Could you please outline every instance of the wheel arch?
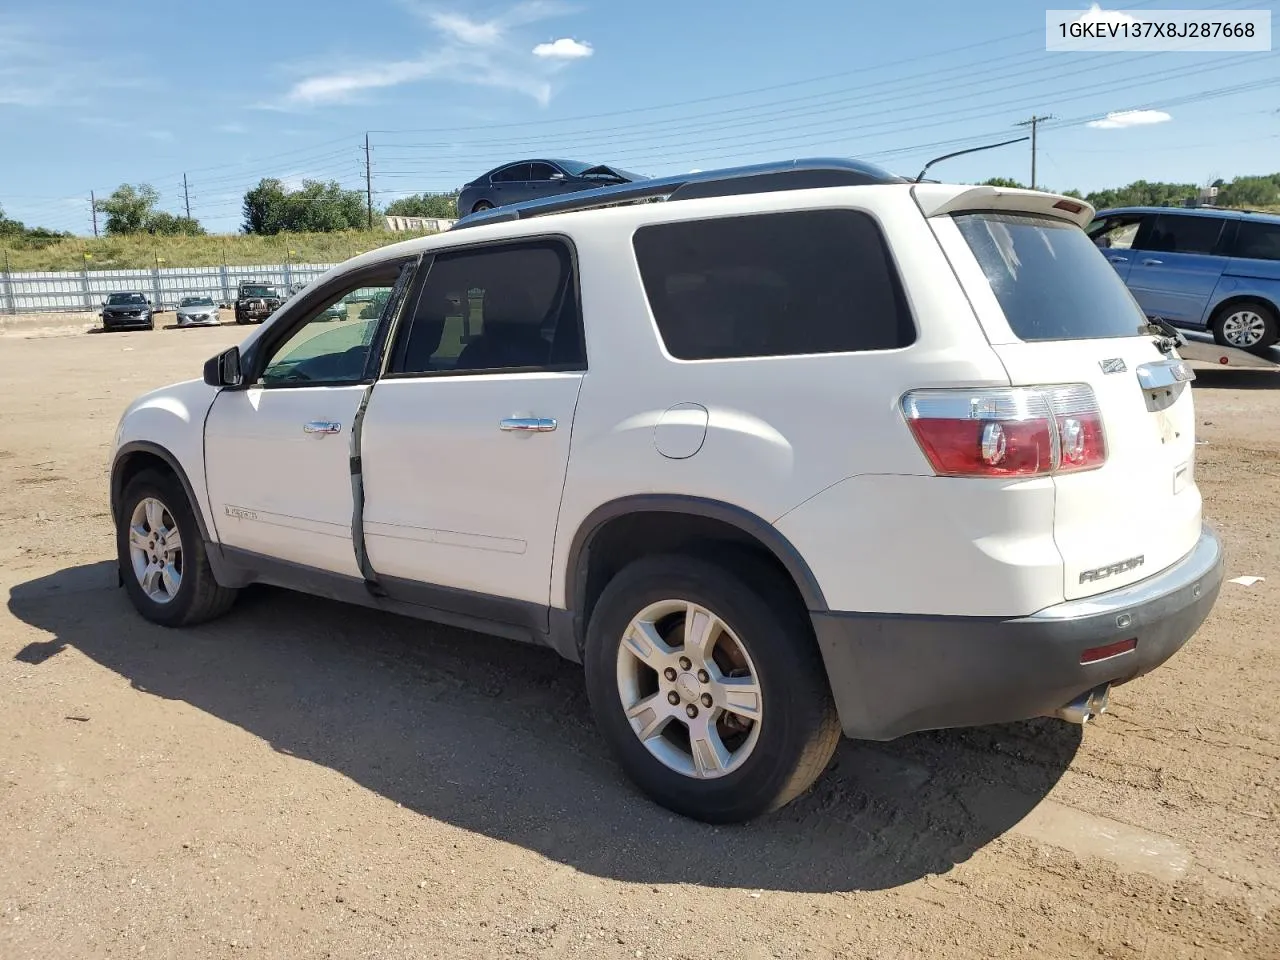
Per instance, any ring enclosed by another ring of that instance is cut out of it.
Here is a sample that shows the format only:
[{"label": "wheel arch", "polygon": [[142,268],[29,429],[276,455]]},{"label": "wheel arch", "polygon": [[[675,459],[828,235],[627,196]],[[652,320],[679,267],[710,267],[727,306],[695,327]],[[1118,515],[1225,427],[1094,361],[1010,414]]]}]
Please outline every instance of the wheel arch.
[{"label": "wheel arch", "polygon": [[695,548],[704,554],[717,542],[751,550],[773,563],[786,579],[808,611],[828,611],[824,594],[803,556],[775,526],[747,509],[718,500],[676,494],[644,494],[619,498],[595,508],[580,524],[571,541],[565,563],[564,599],[573,619],[573,631],[580,651],[584,641],[586,624],[595,601],[607,580],[629,561],[654,552]]},{"label": "wheel arch", "polygon": [[202,539],[208,543],[211,539],[203,509],[187,474],[177,457],[165,447],[151,441],[131,441],[122,445],[116,453],[112,463],[110,481],[110,505],[113,522],[119,522],[120,500],[128,483],[141,472],[149,468],[166,470],[176,476],[182,486],[196,520]]},{"label": "wheel arch", "polygon": [[1221,313],[1230,308],[1246,304],[1259,304],[1268,309],[1276,316],[1280,318],[1280,297],[1270,297],[1260,292],[1246,289],[1242,291],[1238,289],[1210,303],[1203,320],[1205,328],[1211,330],[1215,321]]}]

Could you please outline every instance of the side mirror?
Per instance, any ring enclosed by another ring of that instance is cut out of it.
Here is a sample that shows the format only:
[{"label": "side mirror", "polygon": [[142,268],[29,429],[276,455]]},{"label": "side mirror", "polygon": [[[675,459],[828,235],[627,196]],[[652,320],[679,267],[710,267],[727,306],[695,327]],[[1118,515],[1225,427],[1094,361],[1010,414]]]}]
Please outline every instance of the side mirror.
[{"label": "side mirror", "polygon": [[234,346],[210,359],[204,364],[203,379],[206,384],[217,387],[238,387],[242,385],[242,376],[239,347]]}]

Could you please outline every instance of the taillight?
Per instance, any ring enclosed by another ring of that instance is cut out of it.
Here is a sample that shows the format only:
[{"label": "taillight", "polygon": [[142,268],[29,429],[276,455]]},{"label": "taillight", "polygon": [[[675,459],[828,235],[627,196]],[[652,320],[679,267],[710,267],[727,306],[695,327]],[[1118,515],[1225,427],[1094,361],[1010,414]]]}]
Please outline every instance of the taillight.
[{"label": "taillight", "polygon": [[1087,385],[1063,386],[916,390],[903,397],[902,408],[912,432],[936,473],[941,476],[1009,478],[1032,477],[1100,468],[1106,460],[1106,446],[1101,416],[1092,389]]}]

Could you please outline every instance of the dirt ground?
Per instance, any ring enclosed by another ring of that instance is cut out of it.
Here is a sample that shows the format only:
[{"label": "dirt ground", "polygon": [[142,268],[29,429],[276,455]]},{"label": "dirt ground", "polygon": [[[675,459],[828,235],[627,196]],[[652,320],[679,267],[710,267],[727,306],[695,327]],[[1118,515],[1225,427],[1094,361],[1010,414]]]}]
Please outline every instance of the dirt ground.
[{"label": "dirt ground", "polygon": [[1054,720],[916,736],[887,744],[843,744],[816,790],[778,814],[743,827],[715,829],[674,818],[637,795],[610,761],[592,726],[578,669],[545,651],[267,589],[250,591],[224,621],[178,633],[144,624],[116,586],[106,484],[108,447],[121,409],[142,390],[199,375],[203,360],[245,333],[241,327],[78,336],[61,321],[9,330],[0,343],[0,685],[0,957],[424,958],[568,957],[1131,958],[1280,957],[1280,533],[1280,374],[1206,370],[1195,387],[1200,436],[1198,480],[1229,551],[1229,574],[1267,577],[1252,588],[1229,584],[1201,633],[1164,669],[1113,692],[1111,713],[1083,730]]}]

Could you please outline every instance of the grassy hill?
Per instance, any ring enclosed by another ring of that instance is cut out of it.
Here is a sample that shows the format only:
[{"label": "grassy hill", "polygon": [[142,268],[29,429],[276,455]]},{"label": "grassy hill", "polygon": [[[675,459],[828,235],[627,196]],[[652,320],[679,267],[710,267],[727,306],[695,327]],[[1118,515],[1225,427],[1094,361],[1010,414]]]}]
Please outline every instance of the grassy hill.
[{"label": "grassy hill", "polygon": [[44,246],[6,246],[0,241],[0,270],[4,269],[6,253],[10,271],[79,271],[87,265],[92,270],[154,268],[159,257],[161,267],[277,264],[288,259],[296,263],[329,263],[338,262],[368,250],[421,235],[417,233],[377,230],[268,236],[244,235],[167,237],[143,235],[96,239],[75,237],[56,240]]}]

